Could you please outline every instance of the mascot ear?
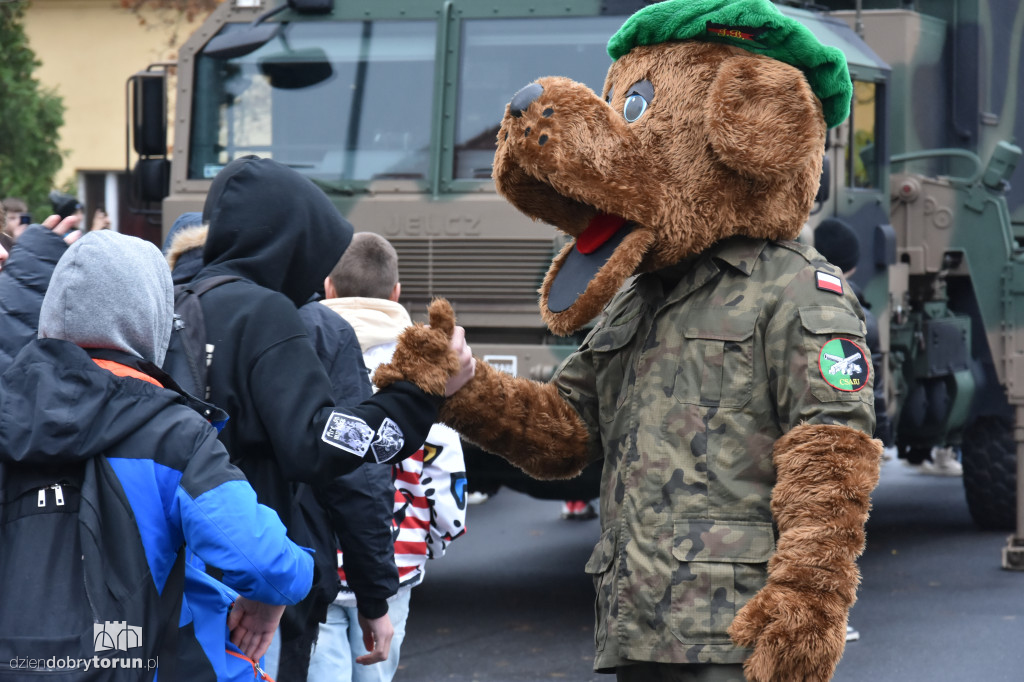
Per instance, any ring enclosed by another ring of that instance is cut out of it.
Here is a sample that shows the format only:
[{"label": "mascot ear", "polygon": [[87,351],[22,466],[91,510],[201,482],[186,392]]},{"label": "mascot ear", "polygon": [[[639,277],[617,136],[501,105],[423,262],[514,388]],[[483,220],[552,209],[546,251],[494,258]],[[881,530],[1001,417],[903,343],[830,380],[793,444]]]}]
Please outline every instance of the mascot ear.
[{"label": "mascot ear", "polygon": [[743,55],[729,58],[723,62],[711,86],[705,109],[705,114],[711,145],[720,161],[741,175],[756,180],[779,180],[807,167],[808,162],[818,163],[823,153],[826,128],[821,106],[801,72],[788,64],[758,55]]}]

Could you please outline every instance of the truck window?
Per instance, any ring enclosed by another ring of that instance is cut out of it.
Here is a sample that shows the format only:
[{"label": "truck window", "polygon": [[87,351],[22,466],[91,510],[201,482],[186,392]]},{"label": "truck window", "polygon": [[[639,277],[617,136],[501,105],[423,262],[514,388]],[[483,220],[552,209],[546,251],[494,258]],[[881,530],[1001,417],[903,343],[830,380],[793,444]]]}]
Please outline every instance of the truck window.
[{"label": "truck window", "polygon": [[[228,60],[214,59],[201,54],[197,58],[188,177],[211,178],[232,159],[247,154],[257,154],[289,165],[312,178],[325,181],[365,181],[384,178],[424,179],[429,170],[436,29],[435,21],[286,22],[274,39],[248,55]],[[223,31],[238,30],[241,24],[227,24]]]},{"label": "truck window", "polygon": [[847,176],[849,186],[855,188],[878,188],[879,168],[880,159],[877,153],[879,142],[876,133],[876,122],[882,119],[884,113],[881,109],[880,86],[874,83],[855,80],[849,127],[850,136],[846,150]]},{"label": "truck window", "polygon": [[475,178],[490,178],[498,128],[508,102],[519,89],[543,76],[561,75],[581,82],[600,94],[611,60],[606,51],[607,40],[622,24],[622,16],[603,17],[571,17],[516,19],[470,19],[463,22],[455,140],[453,177],[460,179]]}]

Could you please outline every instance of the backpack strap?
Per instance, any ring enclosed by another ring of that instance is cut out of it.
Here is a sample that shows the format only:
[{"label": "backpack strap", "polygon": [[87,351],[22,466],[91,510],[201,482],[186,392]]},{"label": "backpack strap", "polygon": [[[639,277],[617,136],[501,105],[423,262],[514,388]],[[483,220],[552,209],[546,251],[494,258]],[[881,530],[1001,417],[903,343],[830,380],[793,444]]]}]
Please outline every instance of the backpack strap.
[{"label": "backpack strap", "polygon": [[174,303],[175,307],[174,330],[180,333],[185,357],[195,390],[203,392],[198,397],[208,400],[210,391],[207,381],[207,368],[212,359],[208,353],[204,315],[198,298],[215,287],[243,278],[232,275],[219,275],[174,286]]}]

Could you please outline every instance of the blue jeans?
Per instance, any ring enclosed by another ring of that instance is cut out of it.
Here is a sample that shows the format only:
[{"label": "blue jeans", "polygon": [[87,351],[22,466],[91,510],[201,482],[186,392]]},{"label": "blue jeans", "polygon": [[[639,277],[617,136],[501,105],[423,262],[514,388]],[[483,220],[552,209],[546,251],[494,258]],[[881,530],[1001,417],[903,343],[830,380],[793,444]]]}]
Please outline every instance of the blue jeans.
[{"label": "blue jeans", "polygon": [[277,675],[277,671],[280,653],[280,627],[276,632],[269,648],[264,657],[264,663],[262,667],[266,674],[276,679]]},{"label": "blue jeans", "polygon": [[358,610],[354,607],[342,607],[332,603],[328,608],[327,621],[321,624],[317,641],[310,660],[308,682],[391,682],[399,665],[400,649],[404,638],[410,603],[411,589],[403,589],[388,601],[390,618],[394,631],[388,658],[382,662],[367,666],[356,663],[355,658],[367,653],[362,641],[362,631],[358,622]]}]

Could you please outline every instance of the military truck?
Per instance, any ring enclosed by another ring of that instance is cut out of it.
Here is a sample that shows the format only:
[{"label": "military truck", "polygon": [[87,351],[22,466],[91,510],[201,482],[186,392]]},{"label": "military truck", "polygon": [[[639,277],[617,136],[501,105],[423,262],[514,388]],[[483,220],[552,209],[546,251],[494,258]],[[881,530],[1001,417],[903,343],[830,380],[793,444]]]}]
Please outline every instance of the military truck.
[{"label": "military truck", "polygon": [[852,281],[861,286],[880,322],[890,407],[900,457],[917,464],[936,446],[951,446],[962,450],[963,479],[969,511],[976,524],[985,529],[1016,529],[1003,553],[1003,567],[1024,569],[1024,503],[1018,466],[1024,466],[1024,356],[1022,280],[1024,276],[1024,187],[1009,184],[1022,150],[1015,144],[1024,133],[1024,90],[1020,86],[1023,64],[1024,7],[1010,0],[921,0],[906,2],[864,0],[865,8],[850,7],[850,2],[827,2],[833,19],[845,20],[891,68],[887,80],[851,62],[855,91],[850,120],[830,136],[831,195],[819,213],[843,218],[857,231],[863,249]]},{"label": "military truck", "polygon": [[[561,240],[550,226],[529,221],[496,194],[491,174],[496,132],[507,102],[520,87],[543,75],[565,75],[600,91],[610,61],[604,45],[629,14],[647,3],[635,0],[503,0],[225,0],[181,48],[175,65],[154,65],[132,77],[129,88],[138,195],[169,226],[180,212],[200,209],[212,176],[237,155],[258,154],[289,164],[321,186],[359,230],[377,231],[393,242],[400,256],[404,303],[418,320],[434,295],[451,300],[476,352],[512,374],[544,380],[581,339],[553,337],[537,312],[537,288]],[[1012,143],[1024,122],[1019,89],[1024,11],[1010,0],[837,1],[781,3],[779,8],[846,53],[856,90],[851,118],[829,135],[822,185],[808,231],[828,216],[844,219],[856,230],[863,246],[854,282],[862,287],[880,321],[891,410],[902,458],[919,462],[934,445],[962,446],[967,496],[972,515],[982,527],[1012,527],[1016,519],[1015,443],[1024,440],[1024,392],[1020,301],[1024,194],[1007,183],[1020,152]],[[588,499],[596,496],[600,471],[593,466],[572,482],[533,482],[495,457],[470,449],[467,453],[470,489],[494,490],[502,484],[548,499]],[[176,71],[173,154],[166,155],[166,75]]]}]

